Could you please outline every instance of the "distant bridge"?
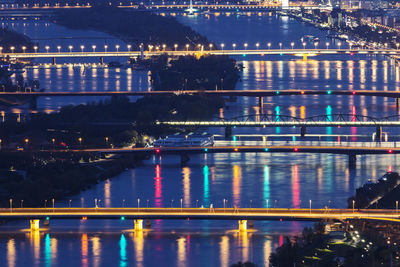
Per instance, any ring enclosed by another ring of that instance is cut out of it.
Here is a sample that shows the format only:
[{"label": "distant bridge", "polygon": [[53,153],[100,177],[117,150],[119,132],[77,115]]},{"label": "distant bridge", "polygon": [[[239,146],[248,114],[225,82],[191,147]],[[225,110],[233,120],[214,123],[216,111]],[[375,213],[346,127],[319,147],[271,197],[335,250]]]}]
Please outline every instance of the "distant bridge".
[{"label": "distant bridge", "polygon": [[313,90],[307,89],[303,90],[293,89],[285,89],[283,90],[181,90],[159,91],[63,91],[59,92],[55,91],[31,92],[32,91],[18,92],[0,92],[0,97],[12,96],[14,97],[23,96],[46,97],[60,97],[75,96],[73,97],[82,96],[86,97],[95,96],[150,96],[173,95],[198,95],[209,96],[246,97],[259,97],[261,106],[263,103],[263,97],[281,96],[304,95],[333,95],[374,96],[381,97],[400,98],[400,91],[388,91],[366,90]]},{"label": "distant bridge", "polygon": [[0,53],[0,57],[18,59],[24,59],[43,58],[52,59],[55,65],[56,58],[99,58],[101,63],[104,57],[136,57],[145,56],[143,57],[159,56],[165,54],[172,56],[199,55],[228,55],[232,56],[255,55],[261,56],[276,55],[292,55],[305,58],[320,55],[353,55],[357,54],[386,55],[400,55],[400,49],[392,49],[388,48],[384,49],[372,49],[368,48],[362,49],[357,48],[341,49],[334,48],[320,49],[305,48],[301,49],[298,48],[290,49],[234,49],[206,50],[206,48],[203,50],[163,50],[162,48],[158,50],[134,51],[90,51],[85,52],[83,48],[81,51],[64,51],[56,52],[52,51],[46,52],[42,52]]},{"label": "distant bridge", "polygon": [[264,208],[161,208],[143,208],[139,206],[136,208],[34,208],[16,208],[0,209],[0,219],[5,220],[14,220],[19,219],[31,220],[31,230],[39,230],[39,220],[45,220],[48,226],[50,220],[57,219],[77,219],[81,220],[104,219],[129,219],[134,220],[135,230],[143,230],[143,220],[161,219],[184,220],[190,219],[211,220],[239,220],[239,230],[243,231],[247,230],[247,220],[274,220],[297,221],[310,221],[331,220],[335,221],[364,220],[395,222],[400,222],[400,217],[397,210],[377,210],[333,209],[312,209],[310,200],[310,209],[304,209]]},{"label": "distant bridge", "polygon": [[10,150],[3,148],[0,152],[9,153],[58,154],[73,153],[86,153],[109,154],[133,154],[146,156],[157,155],[180,155],[182,164],[187,163],[190,159],[189,155],[198,154],[231,153],[318,153],[341,154],[349,156],[349,165],[354,166],[356,162],[356,155],[377,154],[400,154],[400,142],[385,142],[381,143],[371,142],[339,142],[317,141],[296,141],[292,142],[278,141],[269,141],[254,145],[243,144],[239,141],[237,146],[233,140],[230,145],[219,145],[203,147],[198,146],[168,147],[121,148],[104,148],[60,149],[51,149],[43,150],[27,149],[23,151]]}]

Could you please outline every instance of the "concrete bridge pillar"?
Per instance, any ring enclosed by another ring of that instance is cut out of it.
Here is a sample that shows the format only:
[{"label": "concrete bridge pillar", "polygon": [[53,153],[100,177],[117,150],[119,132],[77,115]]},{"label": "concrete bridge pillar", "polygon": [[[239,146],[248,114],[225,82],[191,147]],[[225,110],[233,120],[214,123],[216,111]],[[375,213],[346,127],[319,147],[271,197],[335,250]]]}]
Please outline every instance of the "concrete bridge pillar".
[{"label": "concrete bridge pillar", "polygon": [[190,159],[190,158],[188,154],[181,154],[180,157],[182,166],[183,165],[184,165],[188,163]]},{"label": "concrete bridge pillar", "polygon": [[259,107],[262,108],[263,106],[263,97],[260,97],[258,98],[259,102]]},{"label": "concrete bridge pillar", "polygon": [[306,126],[301,126],[301,130],[300,128],[301,133],[301,137],[304,137],[306,135],[307,131]]},{"label": "concrete bridge pillar", "polygon": [[137,231],[142,231],[143,229],[143,219],[136,219],[138,220],[134,220],[134,230]]},{"label": "concrete bridge pillar", "polygon": [[242,232],[247,231],[247,220],[240,220],[238,221],[239,225],[239,231]]},{"label": "concrete bridge pillar", "polygon": [[303,54],[303,61],[307,61],[308,55],[307,54]]},{"label": "concrete bridge pillar", "polygon": [[227,138],[227,139],[232,137],[232,127],[230,126],[226,126],[225,129],[225,138]]},{"label": "concrete bridge pillar", "polygon": [[104,60],[103,57],[101,57],[100,56],[99,61],[102,66],[104,64]]},{"label": "concrete bridge pillar", "polygon": [[55,65],[56,63],[56,58],[54,57],[52,57],[52,65]]},{"label": "concrete bridge pillar", "polygon": [[149,229],[151,228],[151,220],[150,219],[146,219],[145,222],[146,228]]},{"label": "concrete bridge pillar", "polygon": [[376,137],[376,142],[381,142],[382,140],[382,128],[381,126],[377,126],[376,129],[376,134],[375,139]]},{"label": "concrete bridge pillar", "polygon": [[30,229],[31,231],[35,231],[39,230],[39,220],[37,219],[33,219],[35,220],[30,220]]},{"label": "concrete bridge pillar", "polygon": [[358,155],[354,154],[349,154],[349,167],[354,167],[356,166],[356,162],[357,158],[355,157]]}]

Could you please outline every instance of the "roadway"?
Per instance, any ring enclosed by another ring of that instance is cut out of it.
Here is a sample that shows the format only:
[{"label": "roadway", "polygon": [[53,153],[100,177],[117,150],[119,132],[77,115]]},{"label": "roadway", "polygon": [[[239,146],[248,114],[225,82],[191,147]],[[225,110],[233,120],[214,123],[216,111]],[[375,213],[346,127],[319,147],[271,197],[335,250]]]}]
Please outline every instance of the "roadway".
[{"label": "roadway", "polygon": [[221,153],[320,153],[341,154],[350,155],[373,154],[400,154],[400,142],[385,142],[381,143],[369,142],[337,142],[311,141],[309,145],[305,145],[298,141],[296,142],[289,142],[277,144],[273,142],[265,142],[265,145],[237,145],[215,146],[202,147],[198,146],[186,147],[156,147],[134,148],[99,148],[65,149],[57,149],[39,150],[29,149],[22,151],[2,149],[1,152],[16,153],[51,153],[55,154],[74,153],[89,153],[112,154],[127,154],[150,155],[181,155],[198,154]]},{"label": "roadway", "polygon": [[44,219],[121,219],[122,216],[125,219],[158,219],[185,220],[190,219],[213,220],[275,220],[298,221],[317,221],[326,219],[338,221],[353,220],[379,220],[400,222],[400,217],[397,210],[381,210],[365,209],[361,210],[345,209],[299,209],[277,208],[172,208],[135,208],[131,207],[129,208],[11,208],[6,208],[0,209],[0,219],[32,219],[30,220]]},{"label": "roadway", "polygon": [[308,56],[306,57],[321,55],[344,55],[365,54],[398,55],[400,54],[400,49],[380,49],[372,49],[368,48],[362,49],[357,48],[341,49],[334,48],[318,49],[307,48],[281,49],[234,49],[206,50],[206,46],[204,50],[156,50],[156,49],[148,51],[99,51],[67,51],[53,52],[55,51],[44,52],[0,53],[0,57],[21,58],[46,58],[50,59],[61,58],[79,58],[96,57],[100,58],[111,57],[138,57],[143,55],[144,57],[158,56],[165,54],[172,56],[199,55],[228,55],[232,56],[255,55],[263,56],[266,55],[283,55]]},{"label": "roadway", "polygon": [[96,96],[149,96],[172,95],[182,95],[186,94],[191,95],[216,96],[243,97],[241,96],[250,97],[286,96],[295,95],[347,95],[370,96],[400,98],[400,91],[387,91],[365,90],[297,90],[289,89],[287,90],[182,90],[160,91],[83,91],[66,91],[58,92],[54,91],[32,92],[28,91],[24,92],[0,92],[0,97],[5,96],[10,96],[14,97],[23,96],[48,97],[52,97],[83,96],[87,97]]}]

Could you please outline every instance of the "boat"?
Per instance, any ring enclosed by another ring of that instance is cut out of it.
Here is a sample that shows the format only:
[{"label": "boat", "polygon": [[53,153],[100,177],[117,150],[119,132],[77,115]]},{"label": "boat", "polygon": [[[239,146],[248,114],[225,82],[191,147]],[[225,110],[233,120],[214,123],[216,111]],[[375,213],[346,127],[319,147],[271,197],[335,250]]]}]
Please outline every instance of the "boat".
[{"label": "boat", "polygon": [[177,134],[179,135],[174,135],[165,137],[165,138],[154,141],[153,146],[156,147],[204,147],[213,146],[214,142],[214,137],[215,136],[206,134],[200,135],[185,135]]}]

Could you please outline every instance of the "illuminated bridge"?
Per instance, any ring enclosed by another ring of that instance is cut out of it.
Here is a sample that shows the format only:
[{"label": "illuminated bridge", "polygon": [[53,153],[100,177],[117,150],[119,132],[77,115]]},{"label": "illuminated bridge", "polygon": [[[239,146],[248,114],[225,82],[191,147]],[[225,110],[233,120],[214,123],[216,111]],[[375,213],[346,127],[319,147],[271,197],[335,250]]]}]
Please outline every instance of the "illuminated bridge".
[{"label": "illuminated bridge", "polygon": [[179,155],[181,158],[181,163],[186,164],[190,159],[189,155],[204,154],[227,153],[317,153],[340,154],[349,156],[349,165],[354,166],[356,162],[356,155],[379,154],[400,154],[400,142],[384,142],[380,143],[374,142],[352,142],[306,141],[266,141],[261,143],[257,143],[234,141],[229,141],[227,145],[218,145],[203,147],[199,146],[165,147],[123,148],[104,148],[70,149],[33,150],[27,149],[24,151],[8,150],[4,147],[1,152],[8,153],[57,154],[74,153],[91,153],[103,155],[112,154],[131,154],[147,156]]},{"label": "illuminated bridge", "polygon": [[345,49],[317,49],[305,48],[303,49],[296,48],[292,49],[239,49],[201,50],[169,50],[123,51],[85,51],[82,49],[79,51],[42,52],[10,53],[0,53],[0,57],[8,57],[16,59],[46,58],[53,60],[54,65],[56,58],[99,58],[101,63],[104,57],[137,57],[142,56],[146,57],[157,56],[164,54],[172,56],[199,55],[228,55],[232,56],[255,55],[263,56],[274,55],[290,55],[299,56],[305,58],[318,55],[349,55],[362,54],[385,55],[400,55],[400,50],[396,49],[366,49],[353,48]]},{"label": "illuminated bridge", "polygon": [[219,119],[212,121],[155,121],[156,125],[160,125],[180,127],[225,127],[225,136],[229,138],[232,134],[232,128],[241,127],[300,127],[302,136],[306,135],[306,127],[376,127],[376,136],[380,138],[382,131],[382,127],[400,127],[400,116],[398,115],[381,118],[376,118],[368,116],[348,114],[335,114],[314,116],[306,118],[301,118],[282,115],[264,114],[254,115],[242,116],[230,119]]},{"label": "illuminated bridge", "polygon": [[0,219],[5,220],[30,220],[31,224],[31,230],[39,230],[39,220],[45,220],[48,226],[49,220],[58,219],[76,219],[81,220],[104,219],[113,219],[124,220],[129,219],[134,220],[135,230],[143,230],[143,220],[161,219],[180,220],[239,220],[239,230],[244,231],[247,229],[247,220],[275,220],[298,221],[311,221],[330,220],[335,221],[364,220],[400,222],[400,217],[397,210],[377,210],[333,209],[312,209],[310,200],[310,209],[304,209],[266,208],[143,208],[139,207],[133,208],[14,208],[0,209]]},{"label": "illuminated bridge", "polygon": [[0,97],[5,96],[11,96],[15,97],[22,96],[49,97],[83,96],[87,97],[94,96],[148,96],[171,95],[182,95],[186,94],[191,95],[218,96],[239,97],[243,96],[248,97],[260,97],[260,104],[262,104],[262,97],[277,96],[306,95],[341,95],[374,96],[383,97],[400,98],[400,91],[387,91],[365,90],[300,90],[286,89],[284,90],[181,90],[159,91],[65,91],[59,92],[53,91],[33,92],[29,91],[23,92],[0,92]]}]

